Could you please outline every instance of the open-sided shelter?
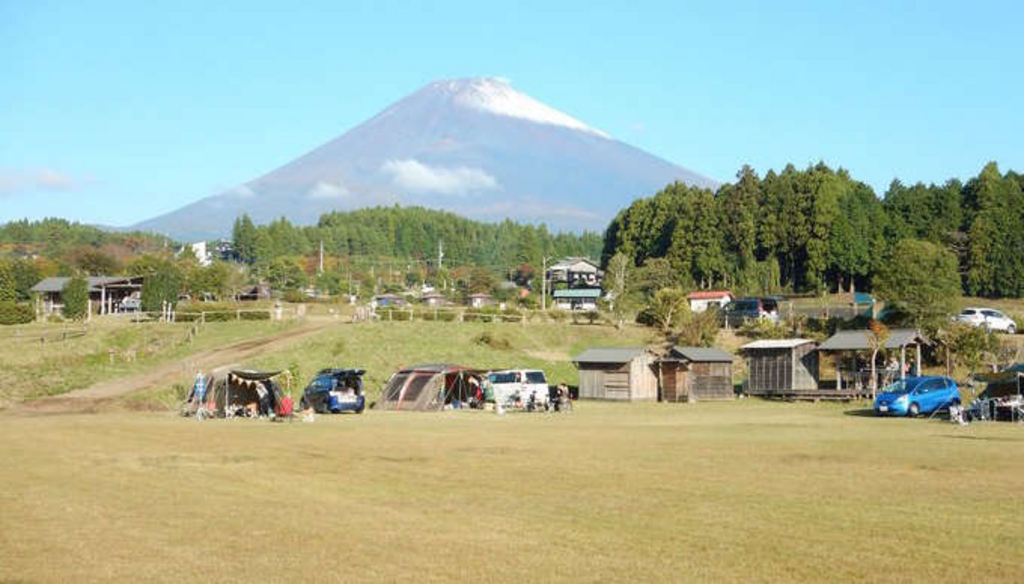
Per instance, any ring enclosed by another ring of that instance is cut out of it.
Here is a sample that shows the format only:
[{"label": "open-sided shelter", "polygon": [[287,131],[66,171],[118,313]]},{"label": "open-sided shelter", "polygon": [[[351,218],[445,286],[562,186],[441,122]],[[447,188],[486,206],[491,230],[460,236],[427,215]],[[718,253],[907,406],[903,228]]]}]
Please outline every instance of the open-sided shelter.
[{"label": "open-sided shelter", "polygon": [[732,355],[721,349],[683,346],[675,346],[660,360],[661,400],[670,402],[727,399],[735,398],[732,380]]},{"label": "open-sided shelter", "polygon": [[815,341],[806,339],[771,339],[755,341],[740,348],[747,359],[749,378],[746,392],[751,395],[768,396],[778,395],[782,396],[793,395],[803,392],[816,392],[818,388],[818,358]]},{"label": "open-sided shelter", "polygon": [[378,408],[384,410],[421,411],[437,411],[443,409],[445,405],[457,401],[466,404],[475,391],[475,384],[481,383],[483,372],[465,367],[448,364],[426,364],[405,368],[393,374],[384,387]]},{"label": "open-sided shelter", "polygon": [[[95,308],[93,310],[99,314],[107,314],[119,312],[122,301],[129,296],[140,293],[143,286],[144,277],[125,277],[91,276],[86,278],[89,298]],[[42,312],[46,314],[60,312],[63,308],[63,294],[67,284],[71,281],[71,277],[49,277],[42,280],[32,287],[31,291],[40,294]]]},{"label": "open-sided shelter", "polygon": [[[836,381],[836,390],[844,390],[844,380],[850,389],[870,388],[870,363],[873,333],[869,330],[847,330],[838,332],[821,344],[817,351],[823,354],[830,354],[835,358]],[[876,374],[904,378],[907,373],[907,350],[914,349],[914,365],[912,374],[918,377],[921,373],[921,346],[931,342],[916,329],[891,329],[883,347],[888,351],[899,351],[899,371],[887,371],[883,364],[876,363]],[[868,359],[868,366],[858,366],[857,354],[866,355]]]},{"label": "open-sided shelter", "polygon": [[652,401],[658,398],[658,380],[656,372],[657,363],[654,355],[645,348],[598,348],[585,351],[573,359],[579,373],[579,398],[624,401]]}]

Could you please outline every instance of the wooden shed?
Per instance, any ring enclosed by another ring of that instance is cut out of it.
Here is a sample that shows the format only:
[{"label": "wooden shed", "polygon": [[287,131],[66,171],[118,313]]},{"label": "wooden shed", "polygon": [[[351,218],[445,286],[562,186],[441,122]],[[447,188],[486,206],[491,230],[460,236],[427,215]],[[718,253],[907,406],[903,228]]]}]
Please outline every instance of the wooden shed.
[{"label": "wooden shed", "polygon": [[658,379],[656,371],[657,364],[655,356],[645,348],[603,348],[587,350],[572,360],[579,371],[579,397],[583,399],[596,399],[620,401],[655,401],[658,397]]},{"label": "wooden shed", "polygon": [[815,342],[807,339],[773,339],[756,341],[743,346],[741,350],[747,359],[749,379],[746,392],[751,395],[762,396],[794,396],[804,393],[818,393],[818,356]]},{"label": "wooden shed", "polygon": [[670,402],[733,399],[735,397],[732,380],[732,355],[720,349],[714,348],[675,346],[660,360],[661,400]]}]

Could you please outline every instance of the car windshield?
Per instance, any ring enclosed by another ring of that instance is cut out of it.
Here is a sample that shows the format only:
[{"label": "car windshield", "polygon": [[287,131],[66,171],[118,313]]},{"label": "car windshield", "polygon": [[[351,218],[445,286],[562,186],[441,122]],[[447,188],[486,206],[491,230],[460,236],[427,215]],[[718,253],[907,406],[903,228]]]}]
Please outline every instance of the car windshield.
[{"label": "car windshield", "polygon": [[497,373],[492,373],[488,375],[488,379],[494,384],[513,383],[517,382],[515,372],[499,372]]},{"label": "car windshield", "polygon": [[318,391],[329,391],[333,389],[333,379],[329,376],[320,376],[315,378],[310,384],[309,388]]},{"label": "car windshield", "polygon": [[729,309],[733,311],[742,312],[747,312],[754,311],[758,309],[758,302],[755,300],[739,300],[741,301],[736,301],[731,304]]},{"label": "car windshield", "polygon": [[900,380],[888,386],[884,389],[884,393],[903,394],[907,393],[913,389],[912,384],[906,383],[908,382],[904,380]]},{"label": "car windshield", "polygon": [[535,384],[546,384],[546,379],[544,373],[539,371],[530,371],[526,373],[526,378],[528,383]]}]

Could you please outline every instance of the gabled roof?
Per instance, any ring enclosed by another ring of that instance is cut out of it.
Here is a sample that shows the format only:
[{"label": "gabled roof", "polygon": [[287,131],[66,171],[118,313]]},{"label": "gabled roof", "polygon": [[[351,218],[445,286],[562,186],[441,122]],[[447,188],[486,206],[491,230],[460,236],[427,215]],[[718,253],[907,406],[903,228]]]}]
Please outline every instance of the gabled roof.
[{"label": "gabled roof", "polygon": [[633,347],[631,348],[600,348],[588,349],[573,359],[573,363],[626,363],[646,353],[646,349],[642,347]]},{"label": "gabled roof", "polygon": [[595,299],[600,298],[602,291],[600,288],[589,288],[585,289],[563,289],[553,291],[553,298],[574,298]]},{"label": "gabled roof", "polygon": [[[30,289],[34,292],[62,292],[70,281],[72,277],[49,277],[42,280]],[[86,280],[89,291],[95,292],[99,291],[101,287],[116,284],[130,283],[132,279],[127,277],[89,276]]]},{"label": "gabled roof", "polygon": [[[827,351],[866,351],[871,349],[870,339],[871,335],[870,330],[850,330],[838,332],[828,339],[820,346],[818,350]],[[914,344],[930,344],[929,340],[914,329],[892,329],[885,343],[885,349],[895,349]]]},{"label": "gabled roof", "polygon": [[690,362],[732,362],[732,355],[721,349],[713,348],[682,346],[676,346],[672,348],[671,354],[677,355]]},{"label": "gabled roof", "polygon": [[807,344],[813,344],[814,340],[804,339],[766,339],[752,342],[741,347],[742,350],[773,349],[790,349]]},{"label": "gabled roof", "polygon": [[697,291],[689,294],[687,298],[691,300],[708,299],[717,299],[725,297],[733,297],[732,293],[729,291]]},{"label": "gabled roof", "polygon": [[588,258],[582,257],[567,257],[552,265],[547,269],[552,270],[563,270],[568,268],[577,263],[587,263],[596,270],[599,269],[599,265]]}]

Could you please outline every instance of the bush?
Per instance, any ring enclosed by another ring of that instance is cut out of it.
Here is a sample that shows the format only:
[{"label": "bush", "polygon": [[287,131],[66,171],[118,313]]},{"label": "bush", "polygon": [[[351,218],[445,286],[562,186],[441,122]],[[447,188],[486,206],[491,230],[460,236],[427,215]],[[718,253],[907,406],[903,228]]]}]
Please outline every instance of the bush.
[{"label": "bush", "polygon": [[412,320],[412,314],[409,310],[399,309],[388,309],[379,313],[381,321],[408,321]]},{"label": "bush", "polygon": [[741,326],[737,331],[738,334],[749,338],[758,339],[781,339],[790,336],[786,327],[782,324],[773,322],[767,319],[750,319]]},{"label": "bush", "polygon": [[86,318],[88,310],[89,295],[87,282],[83,277],[75,276],[67,283],[63,292],[62,297],[64,303],[62,311],[64,317],[73,320],[82,320]]},{"label": "bush", "polygon": [[512,346],[511,342],[506,338],[500,335],[488,331],[484,331],[476,336],[473,340],[474,343],[481,346],[485,346],[499,350],[509,350]]},{"label": "bush", "polygon": [[271,320],[271,309],[259,309],[249,313],[250,309],[228,304],[214,303],[189,303],[178,305],[175,309],[175,320],[179,322],[193,322],[200,319],[200,314],[205,312],[205,322],[225,322],[239,320],[254,321]]},{"label": "bush", "polygon": [[417,314],[417,318],[418,318],[424,321],[433,321],[450,322],[456,320],[458,315],[457,312],[450,310],[438,310],[436,313],[432,310],[424,310]]},{"label": "bush", "polygon": [[32,323],[35,319],[35,311],[31,305],[17,303],[8,301],[0,302],[0,325],[12,325]]}]

